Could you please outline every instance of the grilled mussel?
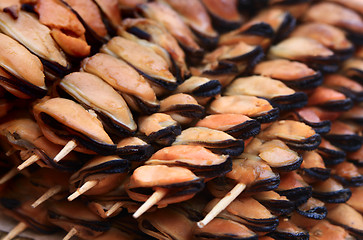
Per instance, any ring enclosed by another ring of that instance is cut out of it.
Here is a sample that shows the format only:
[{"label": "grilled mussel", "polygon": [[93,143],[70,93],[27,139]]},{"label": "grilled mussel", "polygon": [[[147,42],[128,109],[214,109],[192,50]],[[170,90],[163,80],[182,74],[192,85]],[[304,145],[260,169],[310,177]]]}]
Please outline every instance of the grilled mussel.
[{"label": "grilled mussel", "polygon": [[317,151],[316,150],[314,151],[305,151],[302,156],[303,160],[303,161],[301,165],[301,174],[305,180],[305,181],[309,182],[313,182],[319,180],[323,181],[329,178],[330,176],[330,169],[326,167],[323,159]]},{"label": "grilled mussel", "polygon": [[200,146],[192,145],[175,145],[163,148],[153,154],[150,159],[144,163],[148,165],[153,165],[157,164],[171,166],[177,166],[184,167],[189,169],[198,176],[208,178],[212,178],[224,175],[231,170],[232,164],[231,157],[224,155],[218,155],[213,153],[209,150],[204,147]]},{"label": "grilled mussel", "polygon": [[130,40],[123,37],[118,36],[113,38],[106,44],[101,48],[101,52],[109,54],[113,56],[121,59],[126,62],[138,71],[142,75],[154,85],[155,85],[159,88],[169,90],[174,90],[177,86],[177,80],[170,71],[170,66],[165,58],[150,45],[150,43],[145,40]]},{"label": "grilled mussel", "polygon": [[346,161],[332,167],[331,171],[332,175],[332,177],[340,182],[345,186],[350,187],[358,187],[363,185],[363,177],[359,172],[358,168],[352,163]]},{"label": "grilled mussel", "polygon": [[118,141],[116,152],[115,154],[121,157],[129,160],[132,162],[142,162],[148,159],[152,155],[153,151],[153,150],[152,146],[144,141],[137,137],[130,137],[122,139],[119,143]]},{"label": "grilled mussel", "polygon": [[296,108],[300,108],[307,104],[307,95],[302,92],[296,92],[292,89],[288,87],[282,82],[268,77],[258,76],[252,76],[248,77],[243,77],[235,79],[232,83],[227,86],[224,92],[224,95],[229,96],[238,95],[242,95],[255,96],[267,99],[275,106],[279,108],[281,111],[285,111],[290,110]]},{"label": "grilled mussel", "polygon": [[329,203],[343,203],[347,201],[351,196],[351,192],[349,188],[344,188],[340,183],[335,180],[331,178],[321,182],[317,182],[312,185],[313,189],[312,196],[324,202]]},{"label": "grilled mussel", "polygon": [[323,83],[323,77],[320,71],[317,71],[310,68],[305,64],[297,61],[291,61],[284,59],[274,59],[260,62],[254,67],[253,73],[272,78],[281,81],[288,86],[292,88],[302,90],[315,88]]},{"label": "grilled mussel", "polygon": [[279,116],[279,112],[278,108],[274,108],[267,100],[253,96],[236,95],[234,96],[224,96],[217,98],[213,101],[211,103],[207,112],[211,114],[242,114],[254,119],[255,119],[261,123],[267,123],[271,122],[276,121]]},{"label": "grilled mussel", "polygon": [[286,143],[286,145],[293,149],[300,150],[312,150],[316,149],[319,145],[321,141],[320,135],[315,132],[313,128],[301,122],[296,121],[292,120],[281,120],[274,123],[259,134],[258,137],[264,140],[278,139]]},{"label": "grilled mussel", "polygon": [[27,48],[31,52],[40,58],[47,72],[54,74],[58,76],[63,76],[64,73],[70,71],[70,64],[65,55],[60,49],[56,42],[53,39],[51,35],[51,30],[47,27],[39,22],[32,14],[19,10],[15,19],[10,13],[0,12],[0,28],[2,32],[16,40]]},{"label": "grilled mussel", "polygon": [[158,111],[159,107],[159,103],[157,99],[154,91],[144,77],[122,60],[103,53],[98,53],[91,57],[84,59],[81,65],[83,71],[96,75],[112,86],[117,91],[122,94],[122,95],[130,107],[138,111],[150,114]]},{"label": "grilled mussel", "polygon": [[361,84],[363,84],[363,60],[358,58],[350,58],[343,63],[342,68],[344,75],[360,83]]},{"label": "grilled mussel", "polygon": [[131,135],[135,132],[137,127],[135,122],[134,122],[132,114],[123,98],[109,85],[101,79],[94,75],[83,72],[74,72],[64,77],[59,84],[60,88],[81,104],[95,111],[104,124],[106,128],[112,129],[114,134],[121,135]]},{"label": "grilled mussel", "polygon": [[139,128],[140,133],[144,134],[149,142],[154,142],[158,144],[167,146],[172,144],[175,140],[176,136],[178,136],[181,132],[181,128],[177,121],[175,121],[172,117],[167,114],[161,113],[154,113],[154,114],[147,116],[140,117],[138,122]]},{"label": "grilled mussel", "polygon": [[267,208],[272,213],[277,216],[282,215],[287,215],[291,213],[295,208],[295,204],[284,196],[279,195],[279,194],[274,191],[262,191],[264,192],[259,192],[255,193],[252,197]]},{"label": "grilled mussel", "polygon": [[[45,84],[45,77],[43,71],[43,66],[40,60],[28,50],[16,41],[4,34],[0,32],[0,40],[2,43],[0,47],[0,52],[1,56],[0,61],[0,85],[17,97],[22,98],[42,98],[47,92],[47,88]],[[21,66],[29,66],[25,68]]]},{"label": "grilled mussel", "polygon": [[310,67],[320,70],[324,72],[332,72],[338,70],[338,63],[336,55],[332,51],[321,44],[317,41],[310,38],[304,37],[290,37],[271,47],[269,51],[268,57],[271,59],[281,58],[284,59],[296,61],[300,61],[306,64]]},{"label": "grilled mussel", "polygon": [[328,24],[316,22],[306,23],[298,27],[292,32],[290,36],[297,37],[307,37],[316,40],[334,52],[336,56],[342,60],[346,60],[347,58],[351,57],[354,51],[354,46],[346,37],[345,33],[340,29],[335,27]]},{"label": "grilled mussel", "polygon": [[171,116],[177,122],[182,125],[190,124],[195,120],[201,119],[204,115],[204,107],[197,102],[197,100],[190,95],[182,93],[177,93],[166,98],[160,101],[160,107],[159,112],[167,114]]},{"label": "grilled mussel", "polygon": [[182,131],[180,135],[176,137],[175,142],[174,140],[173,145],[198,145],[203,146],[212,151],[219,154],[223,154],[233,156],[238,156],[243,152],[244,148],[244,143],[242,139],[236,139],[228,134],[222,131],[207,128],[203,127],[191,127]]},{"label": "grilled mussel", "polygon": [[225,113],[227,114],[215,114],[209,115],[197,122],[196,127],[204,127],[221,131],[223,131],[232,136],[238,139],[246,139],[259,133],[261,128],[260,123],[254,119],[252,119],[242,114],[235,114],[229,113],[231,114]]},{"label": "grilled mussel", "polygon": [[52,142],[63,146],[71,140],[75,139],[80,145],[75,148],[76,151],[80,151],[90,153],[96,152],[105,155],[110,155],[114,154],[116,150],[116,146],[104,130],[101,123],[97,118],[87,111],[80,105],[70,100],[62,98],[53,98],[39,102],[33,108],[34,116],[45,137]]}]

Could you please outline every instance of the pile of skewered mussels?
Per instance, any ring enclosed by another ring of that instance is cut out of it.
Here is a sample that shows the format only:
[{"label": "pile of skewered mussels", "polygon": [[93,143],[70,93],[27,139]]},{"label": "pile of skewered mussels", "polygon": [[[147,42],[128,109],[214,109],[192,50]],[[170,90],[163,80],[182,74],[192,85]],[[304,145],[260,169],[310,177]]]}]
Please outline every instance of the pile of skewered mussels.
[{"label": "pile of skewered mussels", "polygon": [[190,0],[186,1],[170,0],[1,0],[0,5],[0,134],[1,138],[0,205],[1,212],[20,222],[3,240],[12,239],[28,227],[45,235],[62,229],[68,232],[64,240],[76,236],[82,239],[172,239],[176,240],[205,239],[237,240],[268,239],[363,239],[363,62],[363,2],[359,0]]}]

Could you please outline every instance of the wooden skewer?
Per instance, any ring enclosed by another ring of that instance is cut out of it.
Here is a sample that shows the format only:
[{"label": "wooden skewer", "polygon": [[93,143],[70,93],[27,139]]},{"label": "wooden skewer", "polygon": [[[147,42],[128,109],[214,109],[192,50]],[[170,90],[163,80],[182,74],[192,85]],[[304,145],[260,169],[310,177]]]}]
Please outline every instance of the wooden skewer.
[{"label": "wooden skewer", "polygon": [[141,205],[133,215],[134,218],[138,218],[140,216],[148,210],[155,204],[159,202],[161,199],[165,197],[168,192],[168,189],[162,188],[156,188],[155,192]]},{"label": "wooden skewer", "polygon": [[75,148],[77,147],[77,144],[75,140],[70,140],[63,148],[54,158],[55,163],[56,162],[59,162],[61,160]]},{"label": "wooden skewer", "polygon": [[226,196],[221,199],[205,217],[205,218],[197,223],[198,228],[202,228],[206,225],[212,220],[221,212],[234,200],[242,193],[246,186],[246,185],[242,183],[238,183],[230,192],[226,194]]},{"label": "wooden skewer", "polygon": [[17,167],[18,171],[20,171],[34,163],[40,159],[40,157],[38,155],[34,154]]},{"label": "wooden skewer", "polygon": [[70,239],[78,233],[78,231],[73,227],[63,239],[64,240],[69,240]]},{"label": "wooden skewer", "polygon": [[122,202],[117,202],[105,213],[107,217],[109,217],[119,209],[124,203]]},{"label": "wooden skewer", "polygon": [[98,180],[91,180],[86,182],[72,194],[68,197],[68,201],[72,201],[89,190],[98,184]]},{"label": "wooden skewer", "polygon": [[58,193],[62,190],[62,186],[60,185],[56,185],[49,189],[40,197],[31,205],[34,209],[35,208],[53,196]]},{"label": "wooden skewer", "polygon": [[13,168],[2,177],[1,176],[0,183],[1,184],[2,184],[6,182],[15,176],[19,173],[18,169],[15,167]]},{"label": "wooden skewer", "polygon": [[4,240],[10,240],[17,236],[18,235],[22,232],[27,228],[27,226],[24,222],[20,222],[3,238],[1,239]]}]

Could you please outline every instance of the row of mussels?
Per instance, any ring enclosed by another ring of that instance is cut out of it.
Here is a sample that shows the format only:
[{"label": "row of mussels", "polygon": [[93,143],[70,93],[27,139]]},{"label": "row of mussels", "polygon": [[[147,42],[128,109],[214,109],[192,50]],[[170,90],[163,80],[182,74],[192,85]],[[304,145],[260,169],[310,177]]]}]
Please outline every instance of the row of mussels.
[{"label": "row of mussels", "polygon": [[0,118],[1,149],[0,210],[20,222],[3,240],[11,239],[27,228],[46,234],[62,229],[68,232],[64,240],[77,236],[82,239],[225,239],[243,240],[262,239],[363,239],[363,233],[363,104],[363,23],[363,6],[360,0],[298,0],[190,0],[186,1],[168,0],[1,0],[0,5]]}]

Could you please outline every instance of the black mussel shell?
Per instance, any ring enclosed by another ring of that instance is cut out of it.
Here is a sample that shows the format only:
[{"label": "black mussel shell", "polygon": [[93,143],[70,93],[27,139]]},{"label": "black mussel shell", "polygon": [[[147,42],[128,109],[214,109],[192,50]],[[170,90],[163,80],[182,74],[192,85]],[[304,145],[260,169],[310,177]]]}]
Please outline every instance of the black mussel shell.
[{"label": "black mussel shell", "polygon": [[257,200],[268,209],[275,215],[287,215],[291,213],[295,208],[295,206],[294,202],[287,200],[278,200],[273,199],[269,200]]},{"label": "black mussel shell", "polygon": [[270,167],[274,170],[278,172],[288,172],[293,171],[299,168],[303,161],[303,159],[304,158],[300,157],[299,158],[295,160],[297,161],[291,163],[288,165],[281,166],[277,167]]},{"label": "black mussel shell", "polygon": [[345,151],[352,152],[359,150],[363,142],[363,140],[361,136],[353,134],[351,135],[345,134],[347,135],[329,134],[328,134],[323,137],[326,139],[332,144],[337,147]]},{"label": "black mussel shell", "polygon": [[212,80],[200,86],[191,92],[192,95],[196,97],[211,97],[221,93],[222,87],[219,81],[217,80]]},{"label": "black mussel shell", "polygon": [[309,238],[309,232],[305,231],[306,230],[299,232],[293,233],[289,232],[281,231],[277,229],[273,232],[272,232],[267,235],[277,240],[308,240]]},{"label": "black mussel shell", "polygon": [[256,119],[259,123],[263,124],[264,123],[268,123],[273,122],[278,120],[280,112],[279,108],[275,107],[266,113],[262,115],[255,117],[250,117]]},{"label": "black mussel shell", "polygon": [[316,149],[320,144],[321,140],[321,136],[318,134],[314,134],[314,135],[308,138],[303,141],[298,141],[286,140],[284,141],[291,149],[298,150],[308,151]]},{"label": "black mussel shell", "polygon": [[318,147],[317,150],[323,159],[325,164],[329,166],[330,165],[335,165],[340,163],[344,161],[346,156],[346,154],[344,151],[336,150],[320,147]]},{"label": "black mussel shell", "polygon": [[250,185],[247,190],[249,192],[258,192],[274,190],[279,186],[280,181],[280,177],[277,173],[275,177],[262,180],[256,182]]},{"label": "black mussel shell", "polygon": [[308,121],[302,117],[300,115],[298,112],[295,112],[292,114],[296,115],[299,121],[304,123],[309,126],[313,128],[316,133],[321,134],[319,135],[325,134],[329,132],[331,128],[331,121],[329,120],[325,120],[318,122],[312,122]]},{"label": "black mussel shell", "polygon": [[261,128],[261,126],[259,122],[255,120],[249,120],[241,124],[235,126],[224,132],[238,139],[248,139],[248,138],[256,135],[260,132]]},{"label": "black mussel shell", "polygon": [[283,21],[280,26],[275,33],[275,36],[273,41],[274,43],[280,41],[289,35],[295,27],[296,25],[296,19],[288,12],[287,12]]},{"label": "black mussel shell", "polygon": [[281,96],[273,98],[270,100],[272,104],[272,105],[277,107],[282,111],[288,111],[297,108],[301,108],[305,106],[307,104],[308,98],[306,94],[302,92],[297,92],[293,94],[286,96]]},{"label": "black mussel shell", "polygon": [[308,218],[314,219],[317,220],[321,220],[325,218],[327,214],[327,210],[326,207],[322,206],[318,206],[308,210],[301,210],[300,208],[296,208],[297,213]]},{"label": "black mussel shell", "polygon": [[331,170],[328,168],[302,168],[301,171],[302,176],[307,176],[310,178],[318,180],[322,180],[323,181],[329,178]]},{"label": "black mussel shell", "polygon": [[295,89],[304,90],[311,89],[315,88],[319,86],[323,83],[323,76],[320,71],[316,71],[316,73],[315,74],[311,76],[307,76],[293,81],[289,81],[278,79],[288,86],[293,88]]},{"label": "black mussel shell", "polygon": [[148,145],[134,145],[126,146],[121,148],[117,148],[115,154],[121,157],[131,161],[134,162],[134,161],[141,162],[145,161],[150,158],[154,151],[153,147],[151,145],[147,144]]},{"label": "black mussel shell", "polygon": [[178,82],[172,83],[173,82],[168,82],[152,77],[147,74],[136,68],[134,69],[141,75],[155,84],[162,87],[162,88],[166,89],[170,91],[172,91],[176,89],[178,84],[176,83]]},{"label": "black mussel shell", "polygon": [[174,126],[169,126],[160,130],[156,132],[154,132],[147,136],[148,141],[151,142],[155,142],[162,145],[168,145],[172,144],[175,140],[177,136],[181,134],[181,126],[179,125],[172,125]]},{"label": "black mussel shell", "polygon": [[22,81],[15,77],[13,77],[9,79],[2,76],[0,76],[0,82],[4,82],[6,85],[10,85],[12,88],[16,89],[29,96],[33,98],[40,98],[44,97],[47,93],[47,90],[36,86],[26,81]]},{"label": "black mussel shell", "polygon": [[331,192],[318,192],[313,190],[312,195],[315,198],[326,203],[343,203],[347,201],[348,201],[352,194],[349,188],[345,188],[340,190]]},{"label": "black mussel shell", "polygon": [[241,139],[234,139],[236,140],[231,139],[230,140],[226,140],[220,143],[214,143],[216,144],[210,143],[208,143],[205,147],[213,152],[217,154],[234,156],[238,156],[243,153],[244,147],[244,141]]},{"label": "black mussel shell", "polygon": [[343,100],[338,100],[326,102],[327,103],[316,105],[318,106],[325,110],[330,111],[347,111],[353,107],[353,100],[349,98],[347,98]]},{"label": "black mussel shell", "polygon": [[349,178],[345,178],[338,175],[332,174],[332,177],[337,180],[345,186],[350,187],[358,187],[363,185],[363,177],[362,175]]},{"label": "black mussel shell", "polygon": [[306,186],[308,187],[299,187],[291,189],[285,190],[280,190],[276,189],[275,191],[280,195],[285,196],[290,200],[295,203],[295,206],[298,206],[306,202],[312,195],[312,187],[310,186]]}]

